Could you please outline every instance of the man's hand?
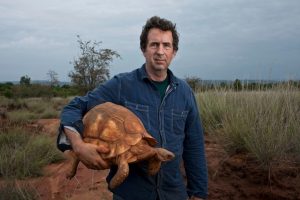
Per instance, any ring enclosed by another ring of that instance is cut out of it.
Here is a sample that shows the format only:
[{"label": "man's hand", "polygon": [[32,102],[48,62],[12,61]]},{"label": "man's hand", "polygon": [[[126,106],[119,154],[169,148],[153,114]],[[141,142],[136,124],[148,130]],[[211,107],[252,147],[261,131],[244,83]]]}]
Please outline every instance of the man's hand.
[{"label": "man's hand", "polygon": [[98,146],[93,144],[87,143],[84,142],[79,134],[65,128],[64,131],[66,135],[70,141],[74,152],[78,157],[79,160],[87,167],[91,169],[95,169],[99,170],[103,169],[107,169],[110,167],[109,162],[108,164],[105,160],[104,161],[100,155],[102,153],[108,153],[109,151],[108,147],[104,146]]},{"label": "man's hand", "polygon": [[104,147],[100,147],[96,145],[88,143],[86,143],[82,141],[82,143],[78,144],[77,144],[76,148],[73,148],[73,149],[75,153],[78,157],[81,162],[87,167],[91,169],[95,169],[99,170],[103,169],[107,169],[110,167],[108,163],[104,160],[102,158],[99,154],[100,153],[107,153],[109,150]]}]

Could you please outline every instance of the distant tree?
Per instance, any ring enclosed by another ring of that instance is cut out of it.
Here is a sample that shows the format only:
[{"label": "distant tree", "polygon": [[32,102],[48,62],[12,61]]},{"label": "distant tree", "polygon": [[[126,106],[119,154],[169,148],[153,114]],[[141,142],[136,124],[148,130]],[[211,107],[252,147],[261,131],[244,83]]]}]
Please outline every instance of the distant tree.
[{"label": "distant tree", "polygon": [[220,88],[224,89],[228,89],[226,88],[228,87],[226,82],[222,81],[220,84]]},{"label": "distant tree", "polygon": [[98,85],[104,82],[110,78],[109,67],[110,63],[112,62],[114,57],[119,58],[121,57],[117,52],[110,49],[105,49],[99,48],[101,42],[82,41],[81,37],[77,35],[81,54],[78,58],[74,60],[73,64],[75,69],[68,74],[71,80],[74,85],[79,87],[82,92],[86,92],[94,88]]},{"label": "distant tree", "polygon": [[242,89],[242,85],[240,80],[238,79],[236,79],[233,84],[234,90],[239,91]]},{"label": "distant tree", "polygon": [[23,76],[20,78],[20,85],[29,86],[31,81],[31,78],[27,75]]},{"label": "distant tree", "polygon": [[5,82],[5,86],[6,85],[10,87],[14,85],[12,82]]},{"label": "distant tree", "polygon": [[259,86],[259,83],[253,82],[249,84],[247,84],[247,89],[250,90],[258,90]]},{"label": "distant tree", "polygon": [[187,82],[194,92],[198,91],[199,88],[200,90],[201,84],[201,80],[200,78],[195,76],[190,76],[192,77],[187,77],[185,78],[186,82]]},{"label": "distant tree", "polygon": [[47,73],[47,75],[49,79],[49,81],[51,86],[55,86],[59,85],[58,74],[53,70],[49,70]]}]

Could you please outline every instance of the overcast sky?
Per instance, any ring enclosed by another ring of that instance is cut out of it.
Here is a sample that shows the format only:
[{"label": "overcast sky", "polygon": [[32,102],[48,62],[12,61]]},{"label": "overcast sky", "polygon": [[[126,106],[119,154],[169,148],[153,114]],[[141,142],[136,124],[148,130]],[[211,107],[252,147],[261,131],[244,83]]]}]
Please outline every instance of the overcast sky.
[{"label": "overcast sky", "polygon": [[60,81],[69,81],[68,73],[74,68],[70,62],[79,56],[79,48],[76,35],[80,35],[83,40],[102,41],[102,47],[112,49],[118,52],[123,58],[113,62],[111,68],[112,75],[122,72],[129,71],[141,66],[145,61],[139,48],[139,36],[145,21],[153,15],[157,15],[175,22],[180,35],[179,50],[170,68],[178,77],[196,76],[202,79],[230,80],[239,79],[270,79],[275,80],[300,79],[300,0],[163,0],[153,0],[149,1],[139,0],[28,0],[0,0],[0,81],[19,81],[21,76],[28,75],[33,80],[47,80],[47,73],[50,69],[56,72]]}]

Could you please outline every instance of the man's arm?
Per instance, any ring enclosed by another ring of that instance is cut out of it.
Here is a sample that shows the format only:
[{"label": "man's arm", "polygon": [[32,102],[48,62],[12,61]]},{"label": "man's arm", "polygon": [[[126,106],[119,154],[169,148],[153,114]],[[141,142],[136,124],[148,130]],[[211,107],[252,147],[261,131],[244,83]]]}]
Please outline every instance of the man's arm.
[{"label": "man's arm", "polygon": [[109,164],[105,161],[103,160],[99,154],[104,153],[108,153],[109,151],[108,146],[101,146],[88,143],[85,143],[82,139],[79,133],[71,130],[67,128],[64,128],[64,132],[69,140],[71,144],[72,148],[74,152],[78,157],[81,162],[87,167],[91,169],[105,169],[109,168]]},{"label": "man's arm", "polygon": [[187,190],[188,194],[192,199],[197,197],[198,198],[207,198],[208,192],[208,178],[206,160],[204,142],[204,138],[203,129],[199,113],[197,106],[196,99],[191,91],[190,98],[190,111],[188,115],[185,130],[186,135],[185,139],[184,144],[183,158],[186,172],[187,180]]}]

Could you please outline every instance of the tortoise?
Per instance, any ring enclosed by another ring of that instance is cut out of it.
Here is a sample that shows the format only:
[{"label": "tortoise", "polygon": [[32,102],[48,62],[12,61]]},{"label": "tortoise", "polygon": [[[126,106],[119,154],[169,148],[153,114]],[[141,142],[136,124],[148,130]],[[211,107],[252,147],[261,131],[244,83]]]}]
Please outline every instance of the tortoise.
[{"label": "tortoise", "polygon": [[[162,162],[168,161],[172,160],[175,156],[173,153],[163,148],[156,148],[157,142],[145,129],[140,119],[132,112],[128,109],[124,107],[110,102],[104,103],[96,106],[86,113],[83,119],[84,128],[83,137],[84,142],[100,145],[106,145],[110,151],[106,154],[102,153],[101,156],[104,160],[108,162],[110,166],[117,165],[118,169],[116,173],[109,183],[109,188],[113,189],[121,184],[125,180],[129,173],[129,167],[128,163],[138,162],[144,160],[148,160],[148,175],[155,175],[159,170]],[[72,155],[71,167],[66,177],[70,179],[75,176],[77,167],[79,163],[79,161],[74,152],[70,151]]]}]

